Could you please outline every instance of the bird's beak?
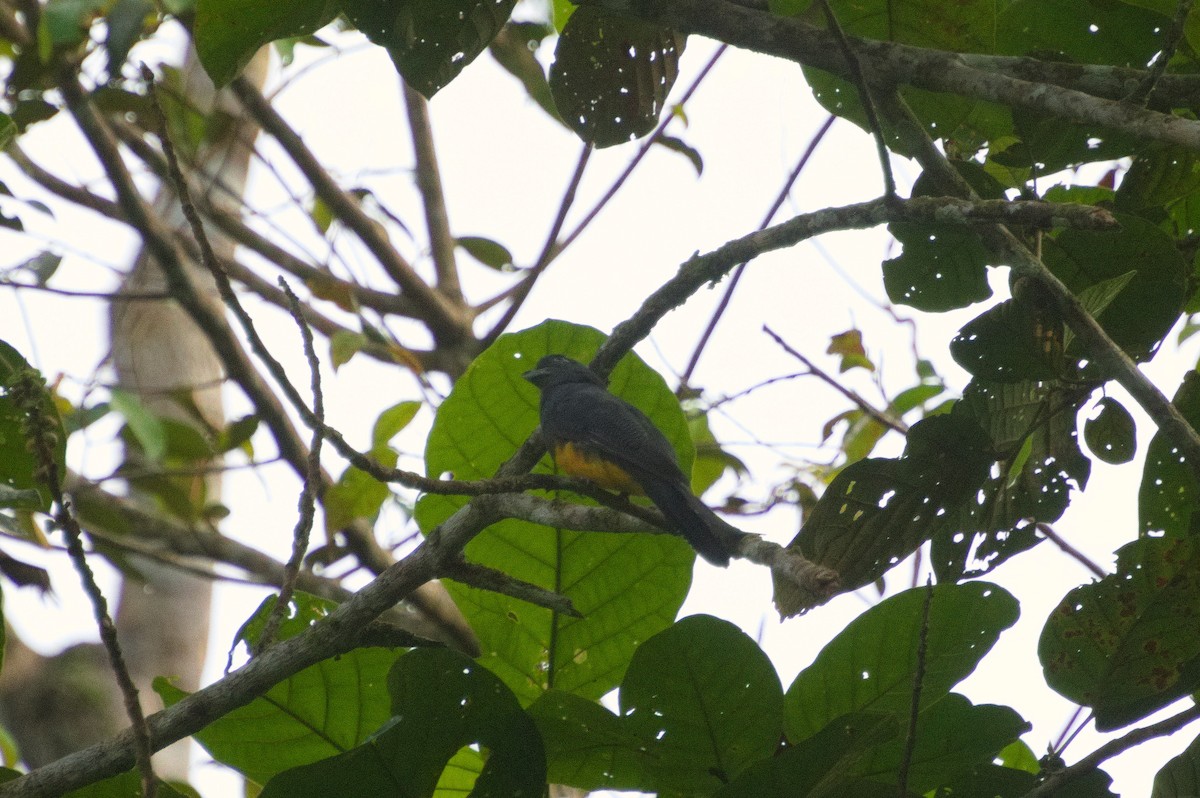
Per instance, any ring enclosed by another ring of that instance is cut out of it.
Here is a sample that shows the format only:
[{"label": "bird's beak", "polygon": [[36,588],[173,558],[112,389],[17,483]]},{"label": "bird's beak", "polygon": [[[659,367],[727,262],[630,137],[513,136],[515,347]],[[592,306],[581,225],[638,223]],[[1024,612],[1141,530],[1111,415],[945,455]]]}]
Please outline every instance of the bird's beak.
[{"label": "bird's beak", "polygon": [[546,373],[544,369],[538,369],[536,368],[525,372],[521,375],[524,379],[536,385],[539,379],[545,376]]}]

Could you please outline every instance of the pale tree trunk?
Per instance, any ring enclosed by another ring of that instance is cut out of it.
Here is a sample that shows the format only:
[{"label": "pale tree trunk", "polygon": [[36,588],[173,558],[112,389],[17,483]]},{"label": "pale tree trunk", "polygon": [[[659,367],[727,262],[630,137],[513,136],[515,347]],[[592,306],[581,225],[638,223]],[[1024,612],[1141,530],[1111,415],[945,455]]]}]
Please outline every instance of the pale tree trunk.
[{"label": "pale tree trunk", "polygon": [[[222,397],[223,365],[204,334],[176,302],[114,302],[111,311],[112,359],[119,387],[138,396],[151,413],[189,423],[198,423],[178,396],[185,391],[210,430],[221,430],[225,422]],[[131,562],[139,575],[127,575],[123,582],[116,622],[130,671],[148,709],[159,709],[150,682],[163,675],[188,692],[198,688],[207,650],[212,581],[141,557]],[[207,116],[216,109],[238,120],[198,149],[194,179],[208,194],[208,202],[236,214],[244,190],[257,130],[228,94],[217,95],[190,47],[183,69],[185,102]],[[166,291],[168,284],[157,262],[143,249],[121,287],[128,292]],[[189,746],[182,741],[155,756],[156,771],[168,778],[186,777]],[[171,228],[188,229],[174,191],[164,184],[155,203],[158,214]],[[201,264],[186,260],[191,279],[218,313],[223,312],[214,281]],[[198,479],[194,491],[207,505],[220,502],[221,476],[215,471]],[[246,77],[260,87],[266,79],[269,50],[263,49],[246,69]],[[212,231],[210,237],[218,257],[233,259],[234,243]]]},{"label": "pale tree trunk", "polygon": [[[114,734],[129,725],[104,650],[97,644],[76,645],[53,657],[42,657],[9,632],[5,666],[0,676],[0,717],[16,739],[26,764],[35,768]],[[170,301],[114,302],[110,310],[111,355],[119,389],[136,395],[151,413],[196,425],[201,423],[179,400],[181,393],[189,395],[205,426],[215,431],[224,425],[221,362],[204,335],[180,306]],[[166,676],[184,690],[196,690],[206,656],[212,581],[143,557],[130,557],[118,604],[115,622],[125,658],[146,713],[162,708],[150,684],[155,677]],[[193,185],[202,187],[211,203],[236,213],[239,209],[257,130],[230,96],[218,96],[190,48],[183,68],[185,101],[206,116],[216,107],[238,120],[198,149]],[[142,250],[120,288],[121,292],[162,292],[168,287],[158,264]],[[189,749],[183,741],[155,755],[156,773],[168,779],[186,779]],[[188,229],[174,191],[164,184],[155,203],[159,218],[176,229]],[[188,262],[191,279],[218,312],[223,312],[213,279],[198,263]],[[207,504],[220,502],[221,477],[216,471],[198,478],[192,493]],[[261,87],[266,77],[269,51],[264,48],[248,66],[245,76]],[[234,244],[218,234],[209,233],[218,257],[233,257]],[[127,466],[153,468],[129,452]]]}]

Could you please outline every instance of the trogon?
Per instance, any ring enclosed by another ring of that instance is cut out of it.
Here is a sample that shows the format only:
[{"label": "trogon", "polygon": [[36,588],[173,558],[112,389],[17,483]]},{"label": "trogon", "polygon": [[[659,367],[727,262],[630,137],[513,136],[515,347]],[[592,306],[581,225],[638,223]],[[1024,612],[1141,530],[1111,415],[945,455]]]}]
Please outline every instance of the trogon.
[{"label": "trogon", "polygon": [[744,533],[723,520],[691,492],[689,481],[682,471],[671,443],[644,413],[608,391],[604,382],[586,365],[562,355],[547,355],[522,376],[541,390],[540,419],[542,432],[558,468],[569,475],[586,478],[605,488],[625,494],[646,495],[661,512],[671,528],[683,536],[701,556],[714,565],[726,566]]}]

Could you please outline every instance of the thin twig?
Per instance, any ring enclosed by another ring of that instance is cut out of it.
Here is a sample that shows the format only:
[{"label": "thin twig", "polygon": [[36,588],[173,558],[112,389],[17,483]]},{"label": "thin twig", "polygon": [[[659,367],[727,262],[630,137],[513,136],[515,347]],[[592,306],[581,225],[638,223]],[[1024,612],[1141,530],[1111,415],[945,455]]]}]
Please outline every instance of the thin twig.
[{"label": "thin twig", "polygon": [[44,381],[35,371],[27,370],[16,378],[9,390],[13,403],[22,413],[24,424],[24,437],[37,465],[34,477],[48,488],[55,506],[54,519],[66,536],[68,555],[79,576],[85,593],[88,597],[104,648],[121,693],[125,710],[133,730],[136,760],[141,777],[143,795],[153,798],[157,795],[157,783],[152,764],[153,740],[138,698],[138,692],[126,664],[106,600],[89,565],[83,545],[83,532],[62,489],[62,478],[54,453],[58,435],[57,426],[47,413],[46,404],[49,400]]},{"label": "thin twig", "polygon": [[1155,738],[1172,734],[1187,725],[1200,718],[1200,705],[1194,705],[1171,717],[1151,725],[1132,730],[1118,738],[1111,740],[1077,762],[1053,773],[1034,789],[1024,795],[1023,798],[1048,798],[1059,793],[1062,788],[1071,781],[1095,771],[1104,761]]},{"label": "thin twig", "polygon": [[284,570],[284,578],[277,599],[264,625],[254,650],[257,656],[270,645],[285,615],[293,594],[303,561],[308,549],[315,513],[316,498],[322,487],[320,456],[324,431],[324,401],[320,375],[320,366],[314,347],[312,331],[305,322],[299,300],[282,276],[278,284],[289,300],[293,317],[299,327],[311,377],[310,383],[313,400],[313,414],[316,422],[313,427],[308,459],[308,467],[298,504],[298,518],[294,529],[292,550]]},{"label": "thin twig", "polygon": [[541,252],[533,265],[516,284],[478,306],[477,311],[482,311],[507,299],[509,304],[501,318],[481,340],[481,346],[488,347],[508,328],[530,294],[537,280],[551,264],[561,250],[558,239],[569,211],[573,204],[593,148],[590,143],[585,143],[563,196]]},{"label": "thin twig", "polygon": [[[717,325],[727,309],[744,272],[746,264],[742,263],[736,267],[722,297],[714,311],[694,350],[680,378],[680,385],[678,393],[682,393],[690,383],[693,374],[700,358],[714,332]],[[770,207],[758,229],[762,229],[771,223],[789,195],[795,183],[815,152],[816,148],[831,128],[837,117],[831,114],[814,135]]]},{"label": "thin twig", "polygon": [[477,564],[470,563],[462,559],[448,561],[444,566],[439,576],[461,582],[468,585],[515,598],[573,618],[585,617],[575,607],[569,597],[543,588],[537,585],[514,578],[502,571]]},{"label": "thin twig", "polygon": [[1049,523],[1039,522],[1036,526],[1037,531],[1052,542],[1063,552],[1077,561],[1098,578],[1103,578],[1109,574],[1096,563],[1079,550],[1074,547],[1057,533]]},{"label": "thin twig", "polygon": [[[666,114],[651,135],[644,139],[635,155],[630,162],[586,215],[563,240],[557,251],[565,250],[590,224],[606,206],[625,183],[656,141],[661,137],[673,118],[672,114]],[[685,105],[729,47],[722,42],[685,91],[676,104],[680,106]]]},{"label": "thin twig", "polygon": [[1144,107],[1157,84],[1164,74],[1183,37],[1187,18],[1195,0],[1179,0],[1172,25],[1166,32],[1162,47],[1144,79],[1125,102]]},{"label": "thin twig", "polygon": [[921,706],[920,701],[926,672],[930,609],[934,590],[931,581],[926,582],[917,652],[917,660],[913,676],[912,698],[911,702],[903,754],[898,771],[898,798],[907,798],[909,773],[917,742],[917,729]]},{"label": "thin twig", "polygon": [[391,244],[385,235],[354,199],[337,184],[299,136],[250,82],[240,77],[231,82],[231,88],[241,102],[263,129],[275,138],[338,219],[357,235],[385,271],[415,304],[416,311],[439,342],[453,344],[470,337],[469,322],[449,300],[429,286]]},{"label": "thin twig", "polygon": [[435,271],[437,291],[458,305],[462,305],[463,298],[455,256],[455,241],[450,229],[442,180],[440,175],[427,102],[423,96],[402,80],[402,91],[408,116],[416,164],[416,182],[422,198],[430,242],[430,249]]},{"label": "thin twig", "polygon": [[864,76],[860,62],[849,42],[828,0],[821,0],[821,4],[829,29],[843,54],[851,81],[857,88],[869,128],[876,146],[884,184],[884,196],[890,199],[897,198],[896,185],[891,166],[889,151],[886,144],[879,116],[876,110],[871,90]]},{"label": "thin twig", "polygon": [[[1004,226],[1010,222],[998,219],[995,226],[980,228],[985,242],[1009,262],[1015,277],[1028,277],[1042,287],[1053,300],[1063,321],[1072,331],[1104,375],[1122,385],[1155,422],[1179,447],[1191,469],[1200,477],[1200,436],[1158,387],[1145,376],[1125,351],[1118,346],[1082,305],[1077,297],[1014,235]],[[938,149],[901,97],[894,92],[885,99],[900,135],[905,137],[922,167],[941,184],[943,191],[962,197],[975,198],[975,192]]]},{"label": "thin twig", "polygon": [[803,363],[813,375],[832,387],[848,399],[864,413],[886,428],[891,429],[904,435],[908,433],[908,426],[903,420],[876,408],[851,389],[847,388],[801,353],[787,344],[781,336],[776,333],[768,326],[764,324],[763,331],[770,337],[786,352]]}]

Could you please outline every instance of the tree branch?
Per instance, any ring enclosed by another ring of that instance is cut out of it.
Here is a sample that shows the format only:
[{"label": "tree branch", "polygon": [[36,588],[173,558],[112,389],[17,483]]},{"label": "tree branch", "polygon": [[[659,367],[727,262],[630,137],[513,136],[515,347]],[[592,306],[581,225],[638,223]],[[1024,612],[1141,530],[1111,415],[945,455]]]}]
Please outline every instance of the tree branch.
[{"label": "tree branch", "polygon": [[416,164],[416,182],[422,197],[437,283],[437,290],[454,304],[463,308],[463,298],[455,256],[455,240],[450,230],[448,215],[436,153],[427,102],[423,96],[402,80],[402,90],[407,111]]},{"label": "tree branch", "polygon": [[252,84],[240,77],[231,82],[231,89],[262,128],[276,139],[337,218],[356,234],[388,274],[414,304],[414,312],[425,322],[440,344],[451,346],[471,338],[470,323],[456,307],[427,284],[395,249],[381,230],[365,213],[354,199],[336,183],[296,133]]},{"label": "tree branch", "polygon": [[[1200,151],[1200,122],[1138,108],[1132,105],[1041,82],[1040,78],[1024,80],[996,72],[990,72],[970,65],[988,62],[984,59],[905,45],[847,37],[869,79],[913,86],[1037,111],[1074,123],[1100,125],[1141,138],[1173,143]],[[719,0],[597,0],[597,4],[611,11],[630,14],[684,33],[706,36],[741,48],[783,58],[849,79],[850,69],[832,34],[797,20]]]},{"label": "tree branch", "polygon": [[1025,794],[1024,798],[1047,798],[1056,794],[1068,783],[1097,769],[1104,761],[1157,737],[1169,735],[1200,718],[1200,705],[1195,705],[1177,714],[1152,725],[1132,730],[1118,738],[1108,742],[1077,762],[1050,775],[1033,790]]}]

